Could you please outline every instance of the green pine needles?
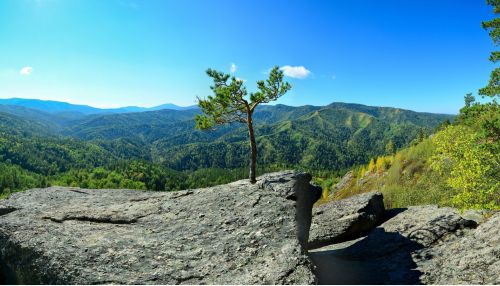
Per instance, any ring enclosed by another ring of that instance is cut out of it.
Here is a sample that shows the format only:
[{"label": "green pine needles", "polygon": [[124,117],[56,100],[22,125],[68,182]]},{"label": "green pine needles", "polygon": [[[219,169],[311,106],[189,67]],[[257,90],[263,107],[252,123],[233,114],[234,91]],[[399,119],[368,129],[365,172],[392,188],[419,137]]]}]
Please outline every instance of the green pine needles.
[{"label": "green pine needles", "polygon": [[[487,86],[479,90],[479,94],[483,96],[488,96],[497,99],[500,94],[500,68],[496,68],[492,71],[489,82]],[[492,39],[495,46],[498,46],[500,42],[500,18],[494,18],[493,20],[487,21],[482,22],[482,27],[490,32],[488,33]],[[493,6],[493,12],[496,14],[500,13],[500,0],[487,0],[487,4]],[[493,51],[490,56],[490,61],[497,63],[500,58],[500,52],[497,51]]]},{"label": "green pine needles", "polygon": [[248,94],[244,81],[228,74],[211,69],[207,70],[207,75],[213,79],[213,86],[210,87],[215,95],[209,96],[205,99],[198,98],[198,105],[205,114],[196,116],[196,128],[203,130],[210,130],[214,129],[216,125],[225,124],[236,122],[247,124],[251,149],[249,178],[251,183],[256,183],[256,166],[257,150],[253,125],[253,114],[257,106],[262,103],[268,103],[276,100],[291,89],[291,85],[283,80],[284,75],[277,65],[270,72],[268,80],[257,81],[258,92]]}]

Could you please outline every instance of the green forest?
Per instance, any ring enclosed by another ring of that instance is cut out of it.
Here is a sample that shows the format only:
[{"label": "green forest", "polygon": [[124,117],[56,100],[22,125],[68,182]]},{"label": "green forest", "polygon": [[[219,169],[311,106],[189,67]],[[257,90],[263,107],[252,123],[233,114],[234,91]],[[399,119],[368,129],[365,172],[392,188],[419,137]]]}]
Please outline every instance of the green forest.
[{"label": "green forest", "polygon": [[[196,131],[194,117],[200,110],[166,110],[120,114],[86,115],[53,113],[11,105],[0,105],[0,190],[3,196],[15,191],[55,185],[88,188],[127,188],[164,191],[203,187],[224,183],[248,177],[248,146],[246,130],[239,125],[227,125],[213,132]],[[258,174],[285,169],[297,169],[310,171],[319,176],[330,176],[337,177],[351,166],[368,162],[371,157],[385,154],[387,143],[397,149],[406,146],[421,134],[430,135],[442,121],[453,120],[453,116],[416,112],[394,108],[374,107],[355,104],[334,103],[327,106],[312,106],[292,107],[283,105],[263,106],[255,112],[258,151]]]}]

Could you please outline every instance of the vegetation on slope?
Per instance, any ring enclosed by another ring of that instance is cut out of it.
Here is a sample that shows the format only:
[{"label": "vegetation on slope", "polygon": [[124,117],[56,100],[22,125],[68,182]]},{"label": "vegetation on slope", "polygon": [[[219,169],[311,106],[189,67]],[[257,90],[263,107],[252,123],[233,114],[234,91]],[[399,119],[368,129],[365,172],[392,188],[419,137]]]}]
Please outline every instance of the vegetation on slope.
[{"label": "vegetation on slope", "polygon": [[414,142],[412,146],[401,150],[392,155],[380,156],[372,159],[368,165],[360,166],[352,170],[353,178],[344,186],[331,196],[335,199],[340,199],[356,194],[376,190],[383,191],[387,207],[405,207],[410,205],[429,204],[435,204],[465,208],[488,209],[500,209],[500,145],[499,140],[500,114],[497,102],[493,101],[485,104],[474,103],[469,94],[466,98],[466,104],[454,124],[446,124],[440,127],[438,132],[429,138],[421,137]]},{"label": "vegetation on slope", "polygon": [[[258,165],[283,165],[315,171],[328,170],[337,170],[368,161],[372,157],[385,152],[385,146],[390,140],[399,148],[405,146],[416,137],[420,129],[428,133],[444,119],[451,119],[453,116],[424,114],[397,109],[335,104],[315,110],[292,119],[286,119],[276,122],[264,122],[255,128],[257,145],[259,152]],[[198,134],[192,131],[181,132],[174,138],[163,138],[152,143],[153,160],[175,170],[194,170],[198,168],[235,168],[246,167],[248,160],[247,131],[243,128],[228,129],[216,134]]]}]

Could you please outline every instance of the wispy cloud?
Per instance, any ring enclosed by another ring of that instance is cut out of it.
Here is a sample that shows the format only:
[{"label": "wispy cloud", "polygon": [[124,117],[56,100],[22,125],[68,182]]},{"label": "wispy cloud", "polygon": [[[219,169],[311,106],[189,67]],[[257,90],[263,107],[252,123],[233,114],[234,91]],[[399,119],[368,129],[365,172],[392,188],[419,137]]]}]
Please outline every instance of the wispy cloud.
[{"label": "wispy cloud", "polygon": [[308,69],[303,66],[291,66],[287,65],[280,68],[284,73],[284,75],[289,77],[301,79],[307,78],[311,73]]},{"label": "wispy cloud", "polygon": [[237,67],[235,63],[231,63],[230,70],[230,71],[233,75],[236,71],[237,69]]},{"label": "wispy cloud", "polygon": [[22,76],[26,76],[30,75],[33,72],[33,68],[29,66],[25,66],[27,67],[23,67],[19,72]]}]

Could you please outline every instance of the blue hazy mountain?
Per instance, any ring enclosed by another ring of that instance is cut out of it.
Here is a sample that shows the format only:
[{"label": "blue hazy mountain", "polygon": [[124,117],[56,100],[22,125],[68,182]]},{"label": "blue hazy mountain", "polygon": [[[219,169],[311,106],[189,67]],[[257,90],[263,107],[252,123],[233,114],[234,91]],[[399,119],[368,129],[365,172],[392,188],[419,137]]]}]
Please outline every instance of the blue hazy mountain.
[{"label": "blue hazy mountain", "polygon": [[85,115],[111,113],[123,113],[134,112],[153,111],[165,109],[180,110],[196,109],[196,105],[184,107],[169,103],[153,107],[143,107],[131,106],[119,108],[111,108],[107,109],[94,107],[86,105],[71,104],[69,103],[56,101],[33,99],[10,98],[8,99],[0,99],[0,105],[8,105],[19,106],[27,108],[35,109],[50,113],[57,113],[59,114],[70,113],[73,117],[78,114]]}]

